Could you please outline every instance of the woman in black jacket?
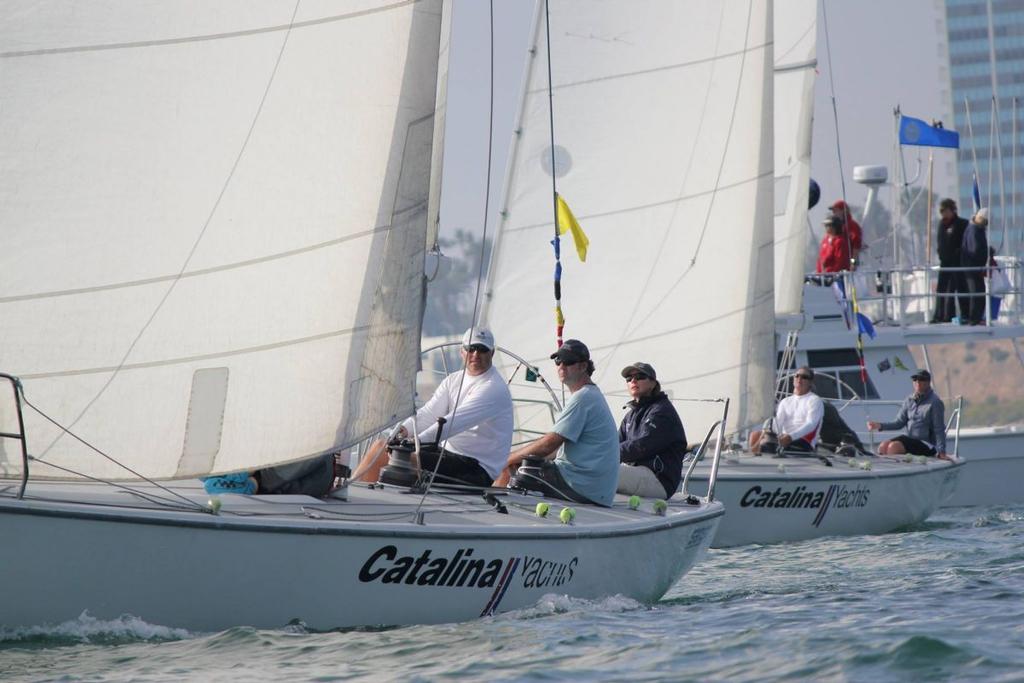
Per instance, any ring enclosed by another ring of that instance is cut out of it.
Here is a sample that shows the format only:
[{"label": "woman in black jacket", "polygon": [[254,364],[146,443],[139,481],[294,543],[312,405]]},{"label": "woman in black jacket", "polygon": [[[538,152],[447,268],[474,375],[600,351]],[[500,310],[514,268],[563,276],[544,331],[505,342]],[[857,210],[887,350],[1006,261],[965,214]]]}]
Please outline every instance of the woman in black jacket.
[{"label": "woman in black jacket", "polygon": [[637,362],[623,369],[621,373],[633,400],[626,406],[629,411],[624,417],[619,429],[620,453],[620,467],[617,491],[624,494],[667,499],[675,493],[680,484],[683,458],[686,450],[686,435],[679,416],[666,394],[662,392],[653,367],[647,363]]}]

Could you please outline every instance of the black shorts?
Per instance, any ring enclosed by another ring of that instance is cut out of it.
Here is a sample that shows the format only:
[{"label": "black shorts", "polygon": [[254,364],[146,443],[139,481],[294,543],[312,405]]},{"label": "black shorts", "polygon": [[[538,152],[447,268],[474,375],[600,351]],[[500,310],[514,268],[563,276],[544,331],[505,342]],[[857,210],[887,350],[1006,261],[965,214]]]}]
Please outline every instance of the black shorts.
[{"label": "black shorts", "polygon": [[552,461],[546,459],[539,468],[533,467],[521,467],[512,478],[509,483],[508,487],[542,492],[544,496],[581,503],[594,504],[591,500],[574,491],[562,475],[556,464]]},{"label": "black shorts", "polygon": [[[436,484],[448,484],[465,485],[477,487],[490,487],[494,479],[487,472],[476,459],[443,449],[444,456],[440,458],[440,462],[434,482]],[[420,460],[421,468],[424,476],[428,478],[438,462],[438,452],[424,449],[421,453]]]},{"label": "black shorts", "polygon": [[915,455],[930,456],[936,456],[937,452],[935,448],[920,440],[905,435],[901,435],[890,440],[901,443],[907,453]]},{"label": "black shorts", "polygon": [[815,449],[810,443],[803,439],[794,439],[789,445],[785,447],[784,451],[795,451],[811,453],[815,452]]}]

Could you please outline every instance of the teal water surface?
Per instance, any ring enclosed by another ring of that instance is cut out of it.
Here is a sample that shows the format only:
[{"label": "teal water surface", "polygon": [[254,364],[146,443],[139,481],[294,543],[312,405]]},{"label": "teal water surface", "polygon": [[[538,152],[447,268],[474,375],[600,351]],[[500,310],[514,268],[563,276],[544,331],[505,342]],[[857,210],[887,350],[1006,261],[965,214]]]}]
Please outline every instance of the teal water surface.
[{"label": "teal water surface", "polygon": [[881,536],[825,539],[792,544],[713,551],[658,604],[648,607],[620,597],[594,602],[551,596],[532,608],[464,624],[310,633],[299,625],[283,625],[279,630],[232,629],[217,633],[191,633],[127,617],[102,623],[86,615],[62,625],[0,631],[0,681],[337,681],[360,680],[613,681],[800,680],[871,681],[1024,681],[1024,506],[941,510],[922,526]]}]

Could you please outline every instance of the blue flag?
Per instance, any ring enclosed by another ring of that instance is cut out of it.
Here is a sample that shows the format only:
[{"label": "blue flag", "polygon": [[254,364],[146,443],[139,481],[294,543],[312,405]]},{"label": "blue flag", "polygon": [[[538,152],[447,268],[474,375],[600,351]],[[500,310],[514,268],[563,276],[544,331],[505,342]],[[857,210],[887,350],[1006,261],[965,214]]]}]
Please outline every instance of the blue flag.
[{"label": "blue flag", "polygon": [[977,177],[977,173],[973,173],[973,186],[972,190],[973,210],[975,214],[980,210],[981,206],[980,192]]},{"label": "blue flag", "polygon": [[959,148],[959,134],[955,131],[943,129],[941,125],[933,126],[929,125],[922,120],[901,115],[900,123],[899,140],[901,144],[923,146],[953,148]]},{"label": "blue flag", "polygon": [[876,332],[869,318],[862,313],[857,312],[857,317],[858,329],[860,333],[868,335],[873,340],[876,336]]}]

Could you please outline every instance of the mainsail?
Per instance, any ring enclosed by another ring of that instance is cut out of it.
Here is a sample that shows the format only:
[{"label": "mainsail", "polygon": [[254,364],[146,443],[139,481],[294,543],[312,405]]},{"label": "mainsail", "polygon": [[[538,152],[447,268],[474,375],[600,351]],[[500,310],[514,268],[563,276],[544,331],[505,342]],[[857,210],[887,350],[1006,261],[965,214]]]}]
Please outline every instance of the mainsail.
[{"label": "mainsail", "polygon": [[[761,419],[772,411],[771,386],[774,362],[772,199],[772,4],[764,0],[704,0],[603,3],[556,0],[550,3],[551,62],[555,137],[554,170],[549,139],[548,68],[543,9],[537,23],[486,295],[486,322],[493,327],[499,344],[518,352],[553,376],[548,356],[555,348],[552,284],[552,176],[591,240],[586,263],[579,263],[570,244],[563,245],[562,300],[566,318],[565,336],[582,339],[591,349],[597,369],[594,376],[615,410],[627,400],[619,370],[638,359],[654,364],[663,388],[676,398],[732,398],[731,428]],[[685,422],[701,432],[722,412],[717,404],[679,404]]]},{"label": "mainsail", "polygon": [[[27,400],[78,436],[146,477],[176,477],[245,469],[293,460],[354,442],[411,412],[418,348],[442,17],[442,0],[363,0],[342,5],[256,0],[215,5],[207,2],[143,3],[132,0],[92,3],[35,0],[5,3],[0,24],[0,224],[5,226],[0,275],[0,370],[22,377]],[[28,409],[26,416],[33,477],[67,476],[62,468],[98,478],[129,475]],[[10,440],[0,452],[0,469],[9,473],[21,465]]]},{"label": "mainsail", "polygon": [[776,313],[796,313],[801,310],[803,277],[807,270],[806,256],[810,239],[807,226],[814,88],[816,72],[816,0],[789,0],[774,4],[774,65],[775,234],[775,291]]}]

